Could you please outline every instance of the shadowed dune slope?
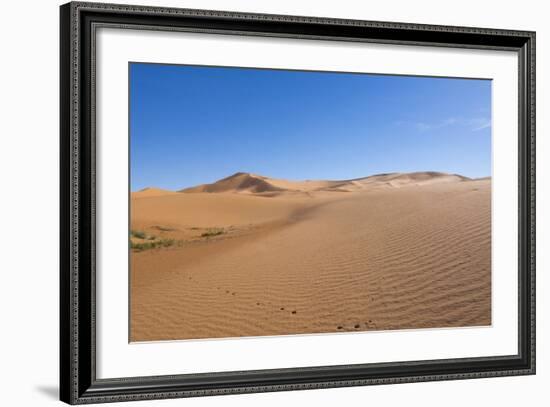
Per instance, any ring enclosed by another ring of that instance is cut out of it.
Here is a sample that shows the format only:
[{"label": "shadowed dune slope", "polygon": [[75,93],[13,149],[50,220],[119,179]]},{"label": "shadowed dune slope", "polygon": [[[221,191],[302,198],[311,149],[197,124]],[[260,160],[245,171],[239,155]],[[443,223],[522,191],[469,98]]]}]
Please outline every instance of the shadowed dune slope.
[{"label": "shadowed dune slope", "polygon": [[179,191],[185,193],[199,193],[203,192],[212,193],[230,192],[237,193],[256,193],[289,191],[298,192],[329,191],[345,191],[349,192],[368,188],[384,186],[395,187],[465,181],[470,179],[459,175],[434,172],[396,173],[375,175],[367,177],[348,180],[316,180],[292,181],[267,177],[249,173],[239,172],[210,184],[204,184]]},{"label": "shadowed dune slope", "polygon": [[[460,176],[438,173],[409,174],[387,174],[347,181],[318,181],[314,188],[306,181],[297,184],[311,188],[307,194],[297,194],[281,181],[260,178],[275,187],[288,190],[268,199],[250,190],[252,174],[239,174],[223,180],[224,192],[177,193],[142,199],[132,199],[132,226],[148,227],[171,225],[174,229],[216,227],[245,230],[242,234],[230,232],[211,238],[198,236],[177,246],[131,253],[131,341],[137,341],[398,329],[478,326],[491,325],[491,179],[471,180]],[[325,188],[343,188],[342,182],[351,192],[336,193]],[[238,193],[240,187],[249,192]]]},{"label": "shadowed dune slope", "polygon": [[283,190],[270,183],[268,178],[247,173],[237,173],[229,177],[220,180],[211,184],[205,184],[179,191],[188,193],[207,192],[211,193],[230,192],[270,192]]}]

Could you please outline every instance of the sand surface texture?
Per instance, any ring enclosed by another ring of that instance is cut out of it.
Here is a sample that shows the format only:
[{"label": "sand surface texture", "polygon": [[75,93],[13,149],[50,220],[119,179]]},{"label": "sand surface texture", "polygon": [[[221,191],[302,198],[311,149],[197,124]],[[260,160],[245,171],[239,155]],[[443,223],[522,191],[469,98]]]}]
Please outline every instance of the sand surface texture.
[{"label": "sand surface texture", "polygon": [[425,172],[405,174],[386,174],[351,180],[293,182],[244,173],[239,173],[219,181],[176,192],[148,189],[131,194],[130,341],[212,338],[422,328],[491,325],[491,179],[472,180],[458,175]]}]

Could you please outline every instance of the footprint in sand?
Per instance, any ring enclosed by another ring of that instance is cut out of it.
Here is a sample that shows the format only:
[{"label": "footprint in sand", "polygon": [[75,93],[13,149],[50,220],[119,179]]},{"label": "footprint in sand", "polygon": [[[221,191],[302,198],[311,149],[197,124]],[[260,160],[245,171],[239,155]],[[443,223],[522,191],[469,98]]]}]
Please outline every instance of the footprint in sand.
[{"label": "footprint in sand", "polygon": [[367,320],[369,321],[364,324],[366,325],[368,329],[376,329],[377,327],[376,323],[375,323],[371,320]]}]

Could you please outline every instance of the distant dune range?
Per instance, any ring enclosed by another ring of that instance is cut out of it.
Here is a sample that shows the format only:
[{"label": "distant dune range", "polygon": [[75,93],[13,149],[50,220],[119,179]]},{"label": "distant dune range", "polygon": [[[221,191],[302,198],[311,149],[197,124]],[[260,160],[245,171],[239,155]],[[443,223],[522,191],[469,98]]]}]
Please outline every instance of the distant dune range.
[{"label": "distant dune range", "polygon": [[302,181],[292,181],[275,179],[248,173],[238,173],[211,184],[205,184],[181,190],[180,192],[191,193],[209,192],[207,193],[234,192],[262,193],[271,192],[301,192],[324,191],[335,191],[352,192],[375,186],[396,187],[413,184],[418,185],[462,181],[468,179],[462,176],[433,172],[420,172],[405,174],[397,173],[376,175],[357,179],[334,181],[314,181],[310,180]]},{"label": "distant dune range", "polygon": [[491,178],[471,179],[462,176],[435,172],[383,174],[350,180],[332,181],[288,181],[246,173],[238,173],[214,183],[201,185],[176,192],[150,188],[131,194],[131,290],[130,341],[139,341],[424,328],[491,325]]}]

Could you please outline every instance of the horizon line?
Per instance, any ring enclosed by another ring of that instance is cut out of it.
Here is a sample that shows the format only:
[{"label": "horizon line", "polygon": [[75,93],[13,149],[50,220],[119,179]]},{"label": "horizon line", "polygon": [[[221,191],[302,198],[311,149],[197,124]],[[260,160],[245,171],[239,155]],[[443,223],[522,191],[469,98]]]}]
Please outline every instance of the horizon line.
[{"label": "horizon line", "polygon": [[365,176],[341,179],[314,179],[310,178],[306,179],[299,179],[281,178],[263,175],[255,172],[242,171],[238,171],[228,176],[223,177],[211,182],[205,182],[179,188],[175,189],[159,187],[154,185],[147,186],[139,189],[140,190],[131,190],[129,181],[129,189],[131,193],[142,192],[151,189],[158,189],[172,192],[176,192],[204,185],[209,185],[240,175],[246,175],[259,177],[276,180],[281,180],[293,182],[301,182],[324,181],[337,182],[354,181],[377,176],[384,176],[398,174],[407,174],[430,173],[462,177],[468,180],[479,180],[488,178],[492,178],[492,174],[486,176],[476,177],[468,177],[458,173],[452,173],[443,171],[425,170],[424,171],[394,172],[390,172],[376,173]]}]

